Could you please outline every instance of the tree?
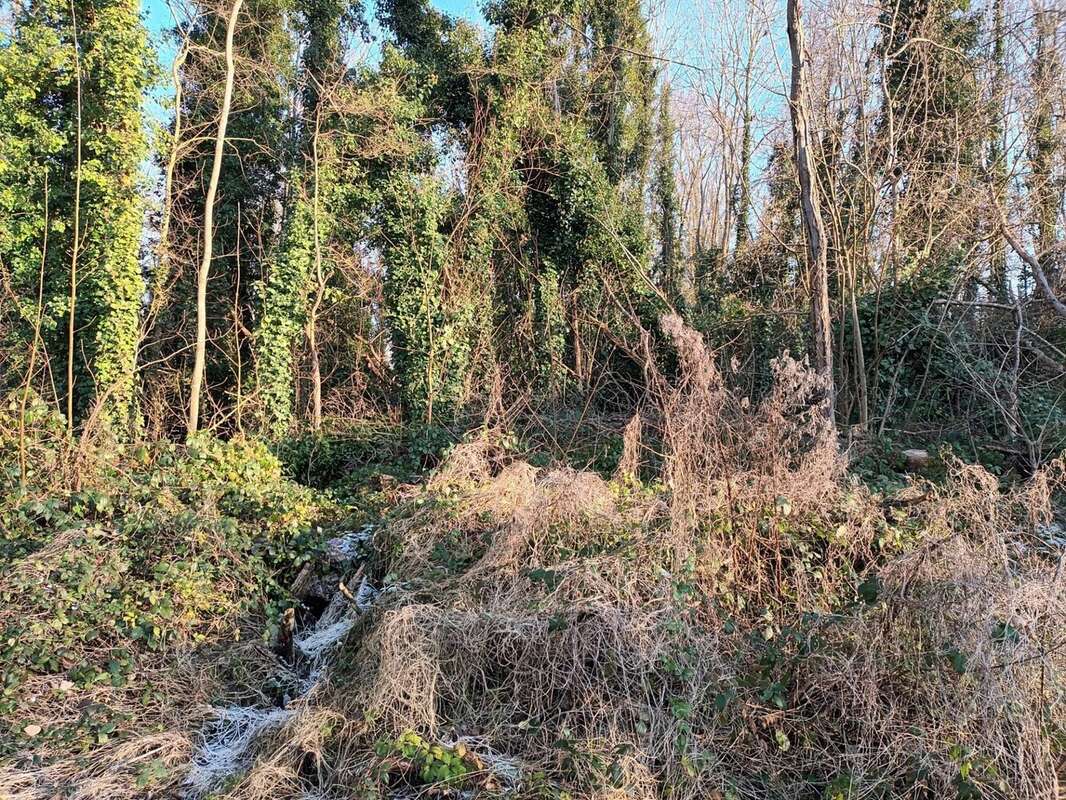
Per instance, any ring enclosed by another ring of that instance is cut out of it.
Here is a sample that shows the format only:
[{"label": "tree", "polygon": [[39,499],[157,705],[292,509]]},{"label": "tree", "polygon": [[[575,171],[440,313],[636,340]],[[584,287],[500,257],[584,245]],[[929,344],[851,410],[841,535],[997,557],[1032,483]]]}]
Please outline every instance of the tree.
[{"label": "tree", "polygon": [[612,183],[628,181],[636,187],[638,197],[643,188],[646,170],[651,153],[653,103],[656,77],[650,56],[651,39],[639,0],[586,0],[584,17],[589,33],[590,45],[585,67],[588,83],[590,129],[600,148],[601,157]]},{"label": "tree", "polygon": [[834,390],[832,328],[828,291],[828,267],[825,247],[826,235],[821,213],[818,180],[815,169],[809,125],[810,103],[806,72],[801,0],[787,0],[787,25],[791,59],[791,75],[789,103],[793,135],[796,169],[799,183],[802,219],[806,241],[807,272],[811,299],[811,335],[815,369],[824,382],[826,393],[823,407],[825,415],[832,421],[834,414]]},{"label": "tree", "polygon": [[[66,369],[50,371],[70,427],[99,404],[98,418],[120,436],[128,434],[137,423],[136,359],[144,285],[139,260],[143,206],[140,165],[147,152],[142,105],[155,71],[137,3],[132,0],[38,0],[18,7],[14,40],[0,51],[0,105],[9,143],[0,162],[0,200],[5,218],[15,223],[0,240],[0,260],[13,265],[14,281],[23,291],[21,336],[27,337],[26,321],[40,315],[43,345],[54,361],[63,360]],[[47,252],[43,252],[42,217],[48,218]],[[45,178],[48,186],[48,213],[43,215]],[[35,301],[40,273],[40,305]]]},{"label": "tree", "polygon": [[262,309],[255,332],[256,387],[263,426],[276,434],[286,431],[293,419],[300,364],[294,354],[304,337],[311,363],[311,428],[321,428],[323,381],[320,357],[319,328],[320,315],[332,269],[329,260],[331,229],[336,226],[337,152],[327,144],[340,121],[331,105],[341,89],[345,73],[344,58],[352,31],[363,28],[362,9],[342,2],[299,2],[296,16],[303,41],[299,74],[299,101],[292,110],[292,137],[288,189],[281,237],[272,257],[261,291]]},{"label": "tree", "polygon": [[943,273],[957,267],[963,250],[973,234],[975,216],[970,203],[958,201],[978,196],[978,169],[985,136],[976,88],[974,51],[979,29],[978,16],[968,11],[969,0],[884,0],[880,17],[883,100],[880,123],[883,154],[894,188],[892,269],[897,278],[912,275],[925,265]]},{"label": "tree", "polygon": [[243,0],[233,0],[227,23],[225,41],[225,55],[226,69],[222,105],[219,113],[213,161],[204,207],[203,253],[197,276],[196,315],[196,333],[193,370],[190,383],[188,433],[190,437],[197,433],[199,425],[201,394],[206,358],[207,326],[207,291],[213,250],[215,201],[220,177],[235,76],[234,33]]},{"label": "tree", "polygon": [[652,187],[658,235],[658,262],[656,271],[658,282],[667,296],[675,305],[680,299],[680,257],[678,237],[678,223],[679,215],[675,172],[676,168],[676,130],[670,105],[671,95],[669,84],[664,83],[660,91],[655,147],[655,167]]},{"label": "tree", "polygon": [[1055,280],[1050,258],[1056,241],[1056,228],[1061,196],[1061,188],[1057,188],[1054,173],[1055,156],[1059,145],[1054,97],[1059,78],[1057,56],[1054,45],[1055,30],[1051,12],[1041,4],[1037,8],[1034,23],[1035,49],[1032,68],[1032,84],[1033,108],[1028,120],[1029,136],[1028,154],[1029,170],[1028,187],[1032,199],[1034,238],[1042,270],[1052,284]]},{"label": "tree", "polygon": [[[1005,204],[1007,191],[1006,138],[1005,122],[1006,114],[1006,35],[1004,15],[1004,0],[993,0],[992,15],[992,75],[988,150],[988,163],[994,177],[997,208]],[[1009,301],[1006,251],[1002,237],[994,235],[990,244],[989,275],[991,285],[997,300],[1003,304]],[[997,227],[993,219],[993,230]]]}]

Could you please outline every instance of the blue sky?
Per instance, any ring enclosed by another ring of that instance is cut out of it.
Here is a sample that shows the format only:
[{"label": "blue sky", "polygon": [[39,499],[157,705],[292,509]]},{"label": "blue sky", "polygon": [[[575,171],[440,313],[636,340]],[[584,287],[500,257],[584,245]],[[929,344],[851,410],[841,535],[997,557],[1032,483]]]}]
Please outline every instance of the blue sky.
[{"label": "blue sky", "polygon": [[[149,106],[151,115],[161,120],[167,117],[166,105],[172,93],[169,71],[176,52],[176,43],[164,33],[174,27],[174,19],[167,0],[141,0],[145,22],[157,51],[160,63],[168,75],[157,89]],[[448,14],[474,22],[483,24],[484,20],[479,7],[481,0],[431,0],[432,5]],[[369,7],[367,14],[373,31],[377,31],[373,10],[374,0],[364,0]],[[178,0],[179,7],[182,0]]]},{"label": "blue sky", "polygon": [[[143,0],[143,5],[147,26],[157,40],[161,32],[172,26],[173,22],[170,10],[165,0]],[[481,16],[477,0],[434,0],[433,5],[447,13],[474,21],[481,21]]]},{"label": "blue sky", "polygon": [[[167,72],[176,53],[175,43],[164,34],[174,26],[174,19],[167,0],[142,0],[144,19],[158,53],[160,62]],[[433,0],[432,5],[448,14],[466,19],[476,23],[484,23],[479,7],[480,0]],[[172,92],[169,79],[164,79],[156,94],[154,101],[150,103],[150,113],[162,120],[166,115],[166,98],[170,97]],[[373,0],[368,0],[368,5],[373,6]],[[373,16],[372,9],[367,15]]]}]

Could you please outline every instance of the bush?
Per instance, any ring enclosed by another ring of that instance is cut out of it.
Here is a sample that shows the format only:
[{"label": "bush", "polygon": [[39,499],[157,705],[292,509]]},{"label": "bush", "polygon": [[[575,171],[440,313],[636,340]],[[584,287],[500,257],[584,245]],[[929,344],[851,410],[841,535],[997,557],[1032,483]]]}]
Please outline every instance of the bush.
[{"label": "bush", "polygon": [[[148,707],[153,703],[146,676],[198,645],[240,638],[251,617],[263,621],[264,636],[289,602],[285,586],[316,549],[321,534],[312,524],[320,510],[315,494],[282,478],[280,462],[263,445],[242,439],[225,443],[202,436],[186,446],[140,444],[117,450],[110,460],[96,462],[78,490],[33,485],[5,494],[0,512],[5,527],[0,537],[0,717],[8,724],[0,732],[0,752],[93,746],[138,725],[137,708],[129,708],[132,696]],[[55,463],[63,463],[63,452],[51,453]],[[91,698],[91,711],[76,710]],[[167,702],[181,704],[181,692]]]}]

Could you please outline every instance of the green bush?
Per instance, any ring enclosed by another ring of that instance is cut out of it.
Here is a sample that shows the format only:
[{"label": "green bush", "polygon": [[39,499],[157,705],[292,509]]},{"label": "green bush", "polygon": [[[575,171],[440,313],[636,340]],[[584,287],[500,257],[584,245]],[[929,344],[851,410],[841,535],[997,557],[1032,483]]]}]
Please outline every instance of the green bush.
[{"label": "green bush", "polygon": [[182,447],[170,443],[133,446],[95,469],[80,489],[9,493],[2,497],[0,547],[0,717],[8,717],[11,739],[5,742],[0,726],[0,751],[23,735],[25,716],[20,711],[24,682],[35,676],[62,676],[74,694],[101,685],[122,688],[137,676],[140,662],[153,660],[164,647],[169,653],[205,642],[239,637],[243,619],[266,616],[265,636],[290,601],[285,587],[320,544],[321,530],[312,524],[321,509],[314,493],[283,478],[280,461],[261,444],[241,439],[224,443],[203,436]]}]

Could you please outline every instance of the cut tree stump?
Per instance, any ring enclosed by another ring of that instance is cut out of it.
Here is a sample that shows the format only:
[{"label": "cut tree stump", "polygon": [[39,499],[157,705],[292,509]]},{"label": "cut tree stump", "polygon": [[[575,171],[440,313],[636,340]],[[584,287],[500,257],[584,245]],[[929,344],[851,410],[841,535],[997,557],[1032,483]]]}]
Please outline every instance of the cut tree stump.
[{"label": "cut tree stump", "polygon": [[902,452],[905,461],[906,469],[911,472],[918,472],[922,471],[928,467],[931,459],[928,451],[921,449],[909,449]]}]

